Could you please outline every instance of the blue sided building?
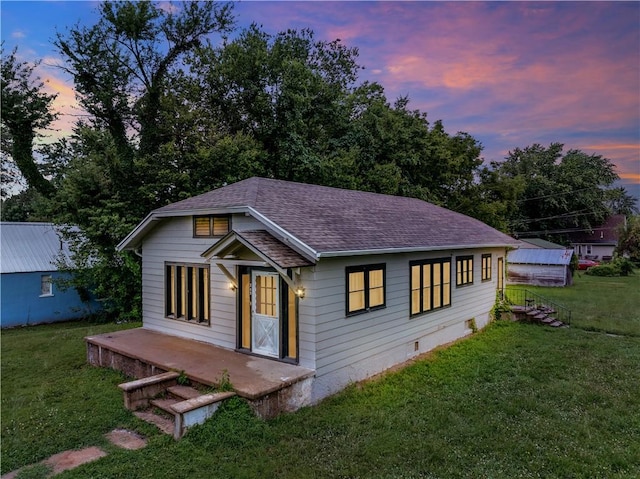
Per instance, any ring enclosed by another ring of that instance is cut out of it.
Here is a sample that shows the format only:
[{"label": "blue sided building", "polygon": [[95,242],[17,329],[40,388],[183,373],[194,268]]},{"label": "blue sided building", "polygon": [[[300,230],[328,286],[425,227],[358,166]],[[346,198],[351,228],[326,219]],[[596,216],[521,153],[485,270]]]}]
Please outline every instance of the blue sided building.
[{"label": "blue sided building", "polygon": [[63,321],[82,318],[96,312],[101,306],[94,299],[84,303],[75,288],[62,289],[57,281],[69,276],[71,272],[59,269],[60,260],[69,265],[69,246],[63,239],[56,226],[50,223],[33,223],[1,222],[0,228],[0,324],[2,328]]}]

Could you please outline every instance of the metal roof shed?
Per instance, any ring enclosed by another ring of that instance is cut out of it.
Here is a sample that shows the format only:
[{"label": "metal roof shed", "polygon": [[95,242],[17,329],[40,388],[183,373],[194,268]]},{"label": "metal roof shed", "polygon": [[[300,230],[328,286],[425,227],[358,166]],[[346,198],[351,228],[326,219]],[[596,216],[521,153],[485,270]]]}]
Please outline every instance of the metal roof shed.
[{"label": "metal roof shed", "polygon": [[532,249],[520,249],[510,251],[507,256],[508,265],[507,272],[508,272],[507,281],[510,284],[526,284],[540,286],[566,286],[572,284],[572,273],[570,268],[570,264],[573,253],[573,249]]}]

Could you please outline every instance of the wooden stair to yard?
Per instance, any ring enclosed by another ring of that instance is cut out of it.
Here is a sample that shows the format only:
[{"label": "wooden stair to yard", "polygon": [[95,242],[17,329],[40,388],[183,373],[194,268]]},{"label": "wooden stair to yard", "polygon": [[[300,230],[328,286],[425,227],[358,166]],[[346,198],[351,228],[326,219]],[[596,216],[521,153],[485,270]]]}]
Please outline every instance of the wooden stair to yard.
[{"label": "wooden stair to yard", "polygon": [[568,327],[568,325],[556,318],[554,315],[557,312],[552,308],[544,306],[526,306],[515,305],[510,308],[516,320],[525,321],[547,325],[553,327]]},{"label": "wooden stair to yard", "polygon": [[133,411],[136,416],[155,425],[164,432],[173,435],[176,440],[183,436],[188,428],[202,423],[213,415],[223,401],[235,395],[235,392],[221,392],[203,393],[192,387],[177,384],[177,380],[180,375],[176,372],[167,372],[118,385],[123,390],[125,407]]}]

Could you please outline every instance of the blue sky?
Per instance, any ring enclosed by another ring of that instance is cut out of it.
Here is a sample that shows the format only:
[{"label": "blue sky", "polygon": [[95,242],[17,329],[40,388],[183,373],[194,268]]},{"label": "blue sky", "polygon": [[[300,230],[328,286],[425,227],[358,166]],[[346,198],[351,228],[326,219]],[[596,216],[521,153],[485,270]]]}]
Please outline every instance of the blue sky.
[{"label": "blue sky", "polygon": [[[289,28],[311,28],[319,39],[330,41],[339,38],[348,46],[360,49],[359,63],[365,67],[360,78],[382,83],[390,102],[405,94],[411,99],[410,107],[426,112],[431,122],[441,118],[448,132],[466,131],[484,144],[485,161],[502,160],[512,149],[538,143],[562,142],[566,150],[575,148],[611,159],[628,190],[640,198],[640,2],[319,2],[240,2],[235,4],[235,13],[240,27],[256,22],[271,34]],[[98,3],[91,1],[2,1],[0,5],[2,39],[7,50],[17,46],[21,58],[28,61],[43,59],[39,72],[50,90],[60,93],[55,107],[62,113],[59,134],[65,134],[75,117],[73,85],[55,65],[62,61],[51,42],[57,30],[63,32],[75,23],[90,24],[96,21]]]}]

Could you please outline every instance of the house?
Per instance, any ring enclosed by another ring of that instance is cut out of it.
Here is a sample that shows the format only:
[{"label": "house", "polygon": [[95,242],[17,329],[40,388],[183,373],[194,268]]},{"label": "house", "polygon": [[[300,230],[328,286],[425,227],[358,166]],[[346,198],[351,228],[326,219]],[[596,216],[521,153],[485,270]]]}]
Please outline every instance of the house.
[{"label": "house", "polygon": [[48,223],[1,222],[0,227],[0,321],[2,328],[43,323],[62,321],[85,317],[97,311],[100,307],[95,301],[84,303],[75,288],[61,289],[58,285],[58,281],[68,278],[71,273],[58,269],[58,260],[63,259],[68,261],[70,253],[68,244],[63,240],[55,225]]},{"label": "house", "polygon": [[603,224],[596,227],[589,231],[574,233],[570,235],[571,244],[575,251],[579,259],[588,259],[600,261],[611,261],[614,251],[618,243],[619,235],[620,231],[626,227],[626,216],[621,214],[610,216]]},{"label": "house", "polygon": [[547,249],[534,247],[530,248],[521,247],[507,252],[507,284],[524,284],[540,286],[557,286],[561,287],[573,284],[573,276],[570,266],[573,250],[562,248]]},{"label": "house", "polygon": [[385,195],[254,177],[152,211],[117,247],[121,250],[133,250],[142,256],[143,307],[143,329],[205,342],[252,356],[298,365],[315,373],[303,404],[312,404],[352,383],[369,377],[445,343],[461,338],[488,324],[497,291],[503,287],[506,250],[516,241],[479,221],[417,199]]}]

